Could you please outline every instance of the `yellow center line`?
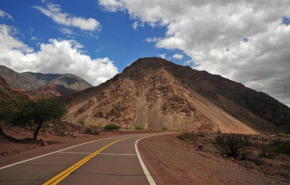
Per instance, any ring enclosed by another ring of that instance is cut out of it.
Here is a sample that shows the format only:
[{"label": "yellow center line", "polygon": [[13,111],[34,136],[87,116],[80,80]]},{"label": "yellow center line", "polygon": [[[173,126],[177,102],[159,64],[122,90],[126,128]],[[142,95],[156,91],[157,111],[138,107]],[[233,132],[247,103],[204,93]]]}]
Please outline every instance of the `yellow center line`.
[{"label": "yellow center line", "polygon": [[117,140],[104,146],[98,150],[81,160],[65,170],[49,180],[42,185],[55,185],[62,181],[63,180],[87,162],[94,157],[104,150],[113,145],[117,143],[126,139],[128,139],[132,137],[128,137],[126,138],[122,138],[124,139]]}]

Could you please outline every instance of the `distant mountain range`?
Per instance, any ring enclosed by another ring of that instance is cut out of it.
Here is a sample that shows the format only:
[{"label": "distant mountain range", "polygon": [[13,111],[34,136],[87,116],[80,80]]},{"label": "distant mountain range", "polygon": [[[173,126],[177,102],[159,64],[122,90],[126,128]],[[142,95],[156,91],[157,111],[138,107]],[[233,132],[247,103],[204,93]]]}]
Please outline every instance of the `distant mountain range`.
[{"label": "distant mountain range", "polygon": [[71,94],[92,87],[92,85],[87,82],[83,79],[75,75],[71,74],[47,74],[27,72],[21,73],[16,72],[4,66],[0,65],[0,74],[11,87],[17,89],[24,91],[26,94],[34,96],[47,96],[45,95],[52,96],[50,95],[61,96]]},{"label": "distant mountain range", "polygon": [[251,134],[290,131],[290,108],[264,93],[253,90],[243,85],[217,75],[213,75],[205,71],[199,71],[186,66],[181,66],[163,59],[153,57],[139,59],[128,67],[120,74],[95,88],[88,83],[75,75],[62,74],[18,73],[4,66],[0,66],[0,89],[0,110],[16,107],[18,103],[28,98],[23,92],[16,89],[22,89],[31,98],[42,96],[66,96],[61,99],[67,103],[69,111],[64,120],[76,124],[82,121],[89,125],[103,125],[111,123],[118,124],[124,128],[133,128],[140,125],[148,129],[159,129],[166,127],[171,130],[181,130],[205,132],[222,132]]},{"label": "distant mountain range", "polygon": [[103,124],[114,123],[119,124],[124,127],[129,127],[133,128],[139,124],[149,129],[160,129],[164,126],[172,130],[191,130],[205,132],[215,132],[219,131],[223,132],[244,133],[274,132],[284,129],[290,129],[290,108],[276,100],[267,94],[250,89],[241,84],[216,75],[209,74],[208,72],[195,70],[187,66],[181,66],[160,58],[145,58],[139,59],[121,73],[110,80],[96,87],[90,88],[76,94],[72,95],[68,101],[69,112],[66,118],[67,121],[76,123],[80,121],[90,124],[105,125]]}]

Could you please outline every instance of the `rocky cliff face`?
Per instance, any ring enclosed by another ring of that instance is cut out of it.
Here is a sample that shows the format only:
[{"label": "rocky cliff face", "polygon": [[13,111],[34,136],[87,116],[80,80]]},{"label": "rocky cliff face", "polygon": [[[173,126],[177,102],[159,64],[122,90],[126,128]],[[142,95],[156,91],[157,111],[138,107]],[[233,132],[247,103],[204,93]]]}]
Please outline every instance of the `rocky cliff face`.
[{"label": "rocky cliff face", "polygon": [[[76,122],[82,120],[89,124],[101,125],[113,122],[124,127],[133,127],[137,125],[142,125],[150,129],[160,129],[165,126],[170,129],[178,129],[214,132],[256,133],[260,131],[265,132],[279,129],[278,126],[284,126],[289,124],[288,119],[290,115],[290,109],[276,100],[267,95],[255,91],[247,88],[242,85],[216,75],[212,75],[206,72],[194,70],[189,67],[180,66],[168,61],[158,58],[144,58],[138,60],[128,67],[120,74],[100,86],[88,89],[72,97],[69,104],[70,111],[67,117],[67,121]],[[263,110],[259,111],[262,106]]]},{"label": "rocky cliff face", "polygon": [[67,88],[79,91],[83,90],[87,88],[92,87],[92,85],[87,82],[79,77],[75,75],[69,74],[53,74],[31,73],[33,72],[18,73],[4,66],[0,66],[0,74],[7,82],[11,87],[25,91],[29,91],[37,89],[44,85],[53,84],[62,85]]}]

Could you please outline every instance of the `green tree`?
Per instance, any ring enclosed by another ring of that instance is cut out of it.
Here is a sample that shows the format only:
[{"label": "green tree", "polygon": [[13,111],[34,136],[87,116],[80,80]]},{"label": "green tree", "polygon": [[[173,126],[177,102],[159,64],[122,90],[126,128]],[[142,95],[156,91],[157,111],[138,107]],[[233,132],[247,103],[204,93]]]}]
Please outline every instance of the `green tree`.
[{"label": "green tree", "polygon": [[37,125],[36,129],[34,132],[33,138],[36,139],[39,131],[41,128],[44,122],[54,120],[60,119],[67,113],[67,109],[64,103],[63,103],[56,98],[52,98],[48,99],[44,98],[38,98],[40,99],[33,100],[29,100],[22,103],[19,110],[15,111],[13,117],[11,121],[13,124],[21,126],[32,125]]}]

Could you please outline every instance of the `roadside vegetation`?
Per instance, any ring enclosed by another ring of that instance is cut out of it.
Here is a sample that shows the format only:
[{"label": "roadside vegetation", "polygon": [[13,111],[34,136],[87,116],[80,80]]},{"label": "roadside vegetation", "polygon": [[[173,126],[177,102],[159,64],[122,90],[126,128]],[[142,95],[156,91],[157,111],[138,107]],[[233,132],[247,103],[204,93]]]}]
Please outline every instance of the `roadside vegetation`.
[{"label": "roadside vegetation", "polygon": [[109,131],[113,131],[121,129],[120,128],[120,126],[112,123],[104,126],[104,130]]},{"label": "roadside vegetation", "polygon": [[183,133],[178,136],[178,138],[187,143],[188,144],[192,144],[192,142],[197,140],[198,138],[198,137],[195,133],[191,132],[185,132],[187,133]]},{"label": "roadside vegetation", "polygon": [[290,182],[289,168],[290,160],[290,138],[287,136],[282,137],[280,133],[278,136],[263,135],[265,136],[257,135],[227,134],[212,134],[194,133],[188,132],[190,133],[183,133],[178,135],[177,138],[182,140],[185,143],[192,146],[195,152],[205,152],[216,157],[221,157],[229,160],[241,166],[250,170],[254,170],[260,172],[265,175],[273,176],[277,176],[278,179],[282,179],[286,182]]},{"label": "roadside vegetation", "polygon": [[217,147],[220,151],[228,156],[233,157],[235,160],[239,155],[243,155],[244,158],[247,153],[245,150],[245,147],[250,145],[250,143],[247,137],[245,136],[233,134],[228,135],[216,136],[215,141],[218,147]]},{"label": "roadside vegetation", "polygon": [[162,129],[163,131],[167,131],[169,129],[165,126],[163,126]]},{"label": "roadside vegetation", "polygon": [[215,139],[216,145],[219,150],[226,155],[234,158],[235,159],[239,158],[241,159],[245,159],[249,154],[254,153],[254,149],[259,151],[259,156],[262,157],[270,157],[277,153],[283,154],[290,155],[290,141],[288,140],[276,139],[271,140],[256,136],[247,136],[234,134],[231,134],[227,135],[217,136]]},{"label": "roadside vegetation", "polygon": [[37,139],[38,133],[45,123],[50,122],[54,122],[58,121],[67,113],[67,109],[64,103],[62,103],[59,99],[55,98],[38,98],[40,99],[32,100],[27,100],[21,103],[18,109],[12,111],[8,114],[5,116],[4,121],[9,124],[9,123],[15,126],[35,128],[34,129],[33,139]]},{"label": "roadside vegetation", "polygon": [[277,133],[277,136],[282,137],[290,137],[290,134],[282,133]]},{"label": "roadside vegetation", "polygon": [[137,130],[144,130],[144,126],[139,125],[134,128]]},{"label": "roadside vegetation", "polygon": [[79,124],[84,127],[85,125],[85,124],[84,120],[80,120],[79,123]]}]

